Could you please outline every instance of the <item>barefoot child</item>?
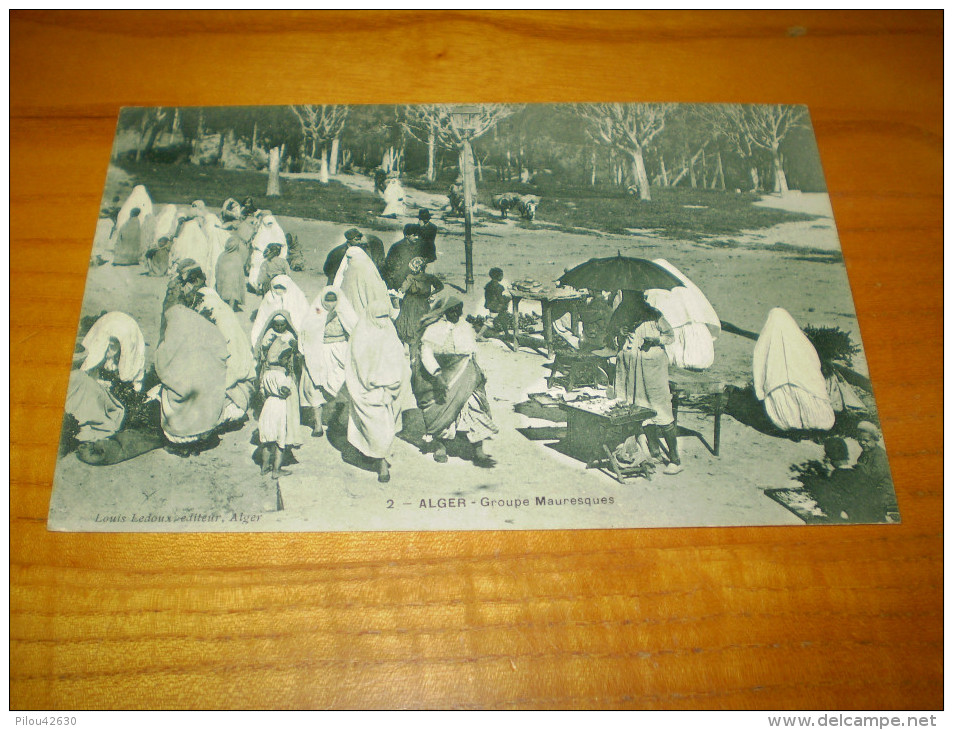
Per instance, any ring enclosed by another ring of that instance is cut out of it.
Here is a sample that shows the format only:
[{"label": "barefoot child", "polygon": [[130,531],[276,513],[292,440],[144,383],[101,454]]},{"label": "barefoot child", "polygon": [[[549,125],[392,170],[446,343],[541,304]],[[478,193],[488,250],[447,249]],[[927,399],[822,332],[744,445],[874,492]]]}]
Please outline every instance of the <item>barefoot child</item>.
[{"label": "barefoot child", "polygon": [[270,366],[263,374],[261,380],[261,388],[265,401],[259,417],[259,439],[262,446],[262,459],[261,472],[264,476],[270,469],[273,480],[289,472],[282,468],[286,449],[301,442],[298,436],[300,421],[297,410],[290,401],[297,390],[293,377],[293,365],[294,351],[289,347],[281,353],[276,366]]}]

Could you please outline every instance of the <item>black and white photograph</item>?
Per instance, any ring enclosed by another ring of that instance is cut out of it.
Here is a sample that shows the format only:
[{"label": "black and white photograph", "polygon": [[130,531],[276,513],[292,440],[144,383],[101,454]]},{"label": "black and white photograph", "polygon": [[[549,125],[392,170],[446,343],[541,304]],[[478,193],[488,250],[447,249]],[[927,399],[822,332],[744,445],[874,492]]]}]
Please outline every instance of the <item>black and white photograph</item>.
[{"label": "black and white photograph", "polygon": [[305,105],[246,107],[126,107],[119,113],[78,325],[48,523],[50,530],[103,532],[509,530],[899,523],[900,518],[861,336],[810,116],[806,106],[595,102],[570,104]]}]

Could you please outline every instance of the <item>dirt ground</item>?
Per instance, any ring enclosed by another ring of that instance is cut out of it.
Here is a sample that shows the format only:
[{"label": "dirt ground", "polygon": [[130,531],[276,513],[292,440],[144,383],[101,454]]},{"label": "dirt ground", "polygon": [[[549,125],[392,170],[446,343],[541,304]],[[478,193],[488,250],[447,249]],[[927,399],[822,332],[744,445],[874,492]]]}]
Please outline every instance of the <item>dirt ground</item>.
[{"label": "dirt ground", "polygon": [[[112,467],[91,467],[69,454],[58,463],[50,517],[76,530],[247,530],[510,529],[801,524],[799,519],[763,494],[765,488],[789,486],[789,465],[822,457],[818,444],[767,435],[727,415],[722,418],[721,455],[715,458],[694,432],[712,442],[712,418],[699,413],[680,413],[682,473],[624,484],[559,452],[555,447],[566,424],[518,413],[528,394],[545,390],[545,356],[526,347],[515,353],[495,339],[481,344],[478,359],[488,377],[487,391],[500,432],[486,449],[498,460],[495,469],[481,469],[458,457],[443,465],[399,438],[394,447],[391,483],[379,484],[375,473],[347,462],[327,438],[312,438],[297,451],[292,473],[279,481],[285,510],[276,511],[276,483],[262,478],[253,459],[254,420],[239,431],[224,434],[218,447],[185,459],[160,449]],[[510,281],[527,278],[548,282],[587,259],[617,254],[669,259],[705,292],[722,320],[758,333],[771,307],[784,306],[799,324],[839,326],[861,342],[845,269],[830,258],[768,247],[780,235],[788,246],[829,250],[833,225],[825,195],[766,199],[766,205],[788,205],[827,217],[784,231],[745,232],[732,248],[637,235],[579,234],[551,230],[543,220],[531,225],[488,219],[474,228],[475,288],[463,296],[468,313],[479,307],[488,269],[499,265]],[[146,277],[140,267],[90,267],[83,316],[121,309],[139,321],[147,344],[147,368],[152,362],[166,280]],[[402,224],[416,220],[416,206],[427,205],[439,229],[437,262],[429,269],[458,290],[464,287],[462,222],[446,213],[446,197],[407,190],[408,216],[381,222],[394,230],[382,236],[386,247],[399,238]],[[296,233],[306,249],[307,269],[293,277],[311,299],[325,285],[321,267],[328,251],[343,240],[344,224],[278,217],[284,231]],[[750,380],[753,341],[725,333],[716,342],[716,358],[710,374],[739,386]],[[249,294],[243,319],[249,330],[259,299]],[[373,182],[361,176],[339,176],[343,183],[368,189]],[[854,369],[867,374],[863,354],[855,358]],[[559,504],[537,504],[537,499],[576,499]]]}]

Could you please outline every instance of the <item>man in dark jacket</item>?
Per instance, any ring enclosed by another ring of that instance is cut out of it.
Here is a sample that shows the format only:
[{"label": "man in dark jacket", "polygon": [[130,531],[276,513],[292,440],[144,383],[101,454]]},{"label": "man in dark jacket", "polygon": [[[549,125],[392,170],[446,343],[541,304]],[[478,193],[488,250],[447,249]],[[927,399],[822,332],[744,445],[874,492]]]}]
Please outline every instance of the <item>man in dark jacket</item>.
[{"label": "man in dark jacket", "polygon": [[342,262],[348,247],[352,245],[361,245],[363,235],[357,228],[351,228],[345,232],[345,242],[331,250],[326,259],[323,270],[327,278],[327,284],[331,285]]},{"label": "man in dark jacket", "polygon": [[383,268],[383,277],[389,289],[397,290],[404,281],[409,272],[409,264],[412,259],[421,255],[420,250],[419,227],[415,224],[406,224],[404,228],[404,237],[392,245],[387,254]]},{"label": "man in dark jacket", "polygon": [[425,259],[427,263],[431,263],[435,261],[437,256],[435,242],[438,230],[436,226],[430,222],[431,215],[428,209],[421,209],[418,214],[419,226],[420,251],[419,255]]}]

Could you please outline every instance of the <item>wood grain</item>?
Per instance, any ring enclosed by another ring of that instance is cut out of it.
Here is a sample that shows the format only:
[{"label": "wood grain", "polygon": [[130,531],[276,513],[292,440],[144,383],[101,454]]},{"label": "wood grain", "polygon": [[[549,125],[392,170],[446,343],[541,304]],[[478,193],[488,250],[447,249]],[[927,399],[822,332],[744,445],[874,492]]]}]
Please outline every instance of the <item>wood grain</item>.
[{"label": "wood grain", "polygon": [[[533,708],[942,709],[942,12],[559,12],[159,13],[12,12],[11,17],[11,708],[16,709],[177,708]],[[97,535],[48,533],[45,526],[69,361],[118,106],[313,102],[646,100],[808,103],[810,107],[849,273],[904,520],[899,527],[762,528],[529,532],[206,535]]]}]

